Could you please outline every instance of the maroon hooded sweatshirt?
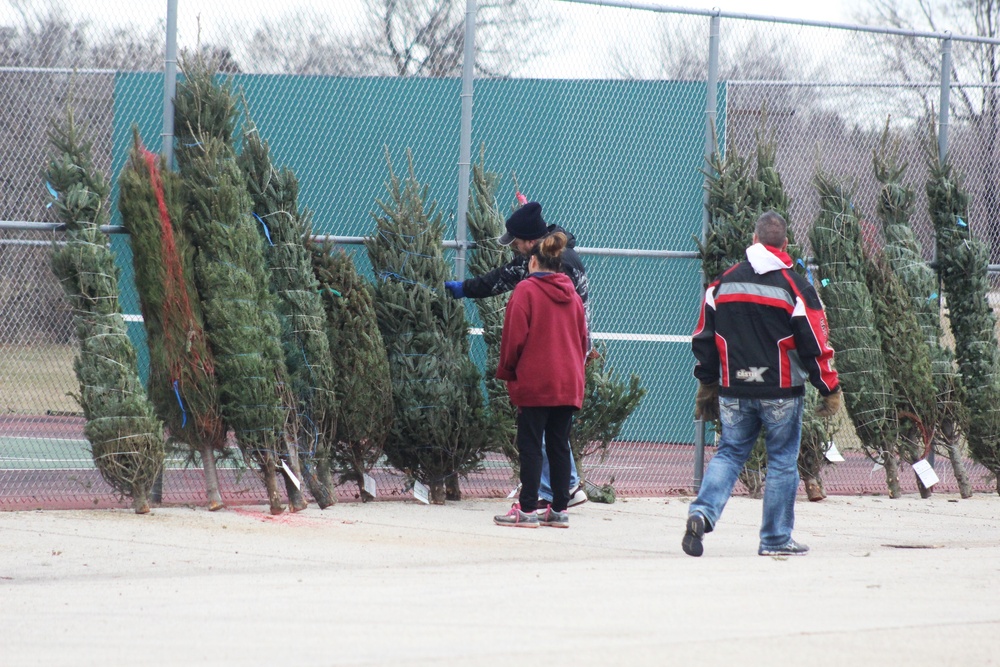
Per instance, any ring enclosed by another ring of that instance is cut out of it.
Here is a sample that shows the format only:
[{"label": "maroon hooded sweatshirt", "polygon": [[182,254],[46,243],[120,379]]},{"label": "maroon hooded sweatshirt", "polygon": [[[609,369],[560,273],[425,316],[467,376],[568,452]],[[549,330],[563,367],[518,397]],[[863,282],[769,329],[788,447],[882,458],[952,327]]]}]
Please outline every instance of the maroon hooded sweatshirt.
[{"label": "maroon hooded sweatshirt", "polygon": [[585,363],[589,345],[584,307],[571,279],[563,273],[535,273],[517,284],[507,305],[496,377],[506,381],[511,402],[518,407],[547,407],[570,406],[580,409],[584,400]]}]

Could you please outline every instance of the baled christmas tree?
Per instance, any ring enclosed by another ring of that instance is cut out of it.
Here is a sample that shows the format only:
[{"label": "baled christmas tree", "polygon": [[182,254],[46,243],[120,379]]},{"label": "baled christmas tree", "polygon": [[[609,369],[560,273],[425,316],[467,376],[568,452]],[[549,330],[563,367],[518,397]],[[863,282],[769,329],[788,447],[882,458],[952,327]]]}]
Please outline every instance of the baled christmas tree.
[{"label": "baled christmas tree", "polygon": [[246,461],[262,473],[272,513],[283,512],[276,476],[279,471],[283,476],[290,504],[296,510],[307,506],[296,482],[302,477],[297,454],[293,396],[287,378],[280,338],[281,330],[269,281],[261,238],[252,214],[253,205],[231,144],[238,114],[231,81],[216,82],[212,65],[197,57],[185,62],[183,81],[178,84],[175,105],[175,125],[178,144],[176,153],[186,192],[184,227],[195,248],[195,283],[201,300],[209,343],[215,358],[220,400],[225,421],[233,429]]},{"label": "baled christmas tree", "polygon": [[281,323],[285,363],[295,399],[300,464],[311,493],[322,509],[336,502],[326,462],[318,475],[314,461],[328,461],[335,442],[338,416],[333,363],[327,337],[326,315],[305,239],[311,235],[311,219],[308,211],[300,211],[298,205],[298,181],[293,172],[286,168],[277,171],[273,166],[268,145],[260,135],[255,124],[248,119],[243,128],[243,150],[238,161],[246,177],[248,190],[253,200],[253,214],[265,239],[264,250],[270,273],[270,289],[277,297],[277,310]]},{"label": "baled christmas tree", "polygon": [[365,242],[376,279],[375,300],[378,322],[387,349],[394,392],[395,420],[385,451],[390,463],[430,488],[431,501],[437,503],[460,498],[459,478],[478,468],[485,453],[486,425],[483,411],[479,372],[471,361],[463,303],[449,297],[442,285],[450,272],[442,254],[443,222],[435,202],[425,205],[429,191],[416,180],[412,157],[408,151],[408,175],[404,182],[393,172],[387,149],[390,201],[377,201],[382,213],[372,215],[377,224],[377,233]]},{"label": "baled christmas tree", "polygon": [[52,266],[72,305],[76,332],[81,348],[73,364],[80,384],[79,400],[86,420],[84,430],[96,467],[106,482],[118,493],[130,498],[136,513],[149,513],[149,492],[163,465],[163,426],[156,416],[139,377],[136,352],[129,338],[119,303],[118,272],[114,256],[100,227],[109,221],[109,184],[93,165],[90,144],[82,139],[70,108],[65,125],[54,125],[49,139],[56,152],[46,171],[47,183],[55,198],[53,205],[67,229],[66,244],[54,246]]},{"label": "baled christmas tree", "polygon": [[874,460],[885,466],[887,484],[892,498],[900,496],[895,441],[895,398],[888,370],[882,353],[881,338],[872,320],[874,309],[872,297],[867,284],[859,221],[854,209],[853,192],[828,174],[819,170],[813,180],[820,198],[820,212],[813,226],[810,238],[820,277],[820,294],[824,303],[829,323],[831,345],[837,351],[836,362],[849,413],[865,452]]},{"label": "baled christmas tree", "polygon": [[200,456],[205,473],[206,493],[210,511],[223,507],[215,465],[216,455],[226,448],[226,428],[222,418],[212,356],[204,329],[200,305],[194,285],[191,245],[179,223],[183,217],[183,194],[179,175],[165,168],[161,159],[144,149],[134,128],[132,149],[119,181],[120,189],[119,206],[124,224],[130,235],[136,284],[139,295],[150,358],[149,394],[158,415],[168,427],[172,441],[185,447],[190,457]]},{"label": "baled christmas tree", "polygon": [[955,351],[964,386],[963,404],[968,412],[967,440],[972,457],[997,476],[997,488],[1000,493],[1000,353],[995,332],[996,320],[987,298],[990,287],[987,271],[990,251],[983,242],[972,237],[968,217],[969,196],[963,187],[961,177],[953,171],[951,162],[940,160],[936,151],[928,143],[929,176],[926,187],[930,212],[936,235],[938,270],[947,300],[951,329],[955,338]]},{"label": "baled christmas tree", "polygon": [[[195,278],[201,300],[209,342],[216,361],[220,402],[225,420],[233,429],[248,464],[259,468],[263,476],[272,513],[284,511],[275,481],[286,451],[285,430],[288,414],[282,397],[286,389],[280,338],[280,326],[268,288],[268,279],[260,240],[250,213],[251,203],[240,171],[227,147],[213,137],[202,140],[204,155],[189,161],[185,180],[188,196],[185,226],[196,246]],[[296,499],[290,491],[289,498],[294,507]]]},{"label": "baled christmas tree", "polygon": [[[935,406],[933,423],[928,423],[924,416],[923,432],[931,434],[943,447],[949,457],[963,498],[971,494],[971,487],[958,446],[959,433],[962,428],[963,414],[960,401],[961,379],[954,367],[953,353],[941,343],[940,301],[938,296],[937,279],[933,269],[924,261],[920,246],[910,222],[915,200],[913,189],[903,183],[907,165],[899,161],[899,141],[890,141],[888,121],[880,143],[873,153],[873,161],[876,178],[881,184],[876,209],[885,238],[884,255],[889,267],[904,289],[908,298],[906,309],[915,317],[931,368]],[[924,387],[922,380],[911,378],[905,382],[913,388]],[[923,367],[925,362],[921,359],[918,364],[907,364],[909,368]],[[922,494],[927,493],[918,478]]]}]

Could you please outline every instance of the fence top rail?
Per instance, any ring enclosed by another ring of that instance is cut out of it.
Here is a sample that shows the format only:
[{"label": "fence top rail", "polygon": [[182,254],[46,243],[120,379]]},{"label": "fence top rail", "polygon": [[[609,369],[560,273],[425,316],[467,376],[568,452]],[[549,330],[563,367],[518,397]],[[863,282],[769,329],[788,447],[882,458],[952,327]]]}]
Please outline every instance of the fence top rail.
[{"label": "fence top rail", "polygon": [[[723,79],[728,86],[758,86],[763,85],[775,87],[845,88],[927,88],[940,89],[941,82],[909,82],[903,81],[895,82],[857,81],[825,81],[825,82],[805,80],[731,79]],[[959,82],[952,81],[948,86],[953,89],[984,88],[1000,88],[1000,82],[975,81]]]},{"label": "fence top rail", "polygon": [[556,0],[562,2],[650,11],[660,13],[669,13],[715,17],[774,23],[781,23],[809,27],[813,27],[882,34],[990,44],[1000,44],[1000,38],[955,34],[948,31],[941,32],[910,30],[885,26],[879,26],[822,21],[723,11],[718,9],[711,10],[662,5],[657,3],[641,2],[633,0]]},{"label": "fence top rail", "polygon": [[0,68],[0,73],[36,73],[59,74],[89,74],[112,75],[116,74],[120,70],[104,68],[81,68],[22,66],[4,66]]}]

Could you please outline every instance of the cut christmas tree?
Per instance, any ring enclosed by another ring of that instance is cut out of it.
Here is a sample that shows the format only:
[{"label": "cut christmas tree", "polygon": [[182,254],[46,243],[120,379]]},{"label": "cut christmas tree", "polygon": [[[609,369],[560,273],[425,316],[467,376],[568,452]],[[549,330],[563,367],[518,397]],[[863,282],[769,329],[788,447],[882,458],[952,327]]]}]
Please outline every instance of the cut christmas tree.
[{"label": "cut christmas tree", "polygon": [[305,241],[311,234],[311,219],[308,211],[300,211],[298,204],[298,181],[293,172],[286,168],[278,170],[273,167],[269,148],[252,121],[248,120],[243,125],[243,149],[238,161],[246,177],[248,190],[253,200],[253,215],[264,238],[264,251],[270,273],[270,288],[277,298],[277,311],[281,322],[284,359],[295,400],[300,465],[310,491],[320,507],[324,508],[336,502],[328,463],[336,436],[338,415],[333,362],[327,337],[326,313]]},{"label": "cut christmas tree", "polygon": [[392,432],[384,450],[390,463],[413,479],[429,486],[432,503],[460,499],[459,478],[478,468],[486,451],[487,435],[479,373],[469,357],[468,327],[461,300],[452,299],[442,285],[450,272],[442,253],[443,223],[434,201],[426,205],[429,190],[416,180],[412,156],[408,151],[408,175],[404,182],[394,172],[387,152],[389,201],[377,201],[381,212],[371,214],[377,225],[376,234],[365,241],[375,276],[375,302],[379,327],[386,345],[393,385],[395,415]]},{"label": "cut christmas tree", "polygon": [[136,284],[140,299],[150,358],[149,394],[158,415],[168,427],[171,443],[181,448],[190,459],[200,458],[205,472],[206,494],[210,511],[223,507],[216,470],[216,456],[226,452],[226,429],[222,418],[212,356],[204,329],[201,310],[194,284],[191,245],[179,223],[183,217],[183,195],[179,175],[166,169],[161,159],[144,149],[134,128],[133,143],[128,162],[119,179],[120,190],[119,205],[124,224],[130,235]]},{"label": "cut christmas tree", "polygon": [[[885,240],[884,255],[891,271],[899,279],[908,299],[905,309],[914,315],[927,351],[935,397],[934,423],[927,423],[927,416],[922,416],[924,433],[930,433],[949,457],[963,497],[970,497],[971,487],[959,447],[959,437],[964,419],[960,401],[961,379],[955,368],[952,351],[943,345],[937,279],[933,270],[923,258],[921,248],[910,223],[915,199],[913,188],[903,183],[907,165],[899,161],[900,142],[890,139],[888,120],[879,146],[873,153],[874,174],[881,185],[876,207]],[[923,381],[915,377],[905,381],[913,387],[923,387]],[[918,476],[918,484],[923,495],[927,494]],[[918,366],[922,369],[925,361],[921,358]]]},{"label": "cut christmas tree", "polygon": [[837,351],[836,364],[848,411],[864,450],[873,460],[884,466],[890,497],[900,497],[895,441],[895,397],[881,346],[881,338],[872,320],[874,305],[867,283],[859,220],[854,208],[852,190],[821,169],[815,176],[814,183],[820,197],[820,211],[813,226],[810,237],[820,280],[820,290],[829,322],[831,346]]},{"label": "cut christmas tree", "polygon": [[55,246],[52,257],[53,270],[72,304],[75,328],[81,349],[73,364],[80,386],[79,400],[86,420],[84,430],[96,467],[105,481],[118,493],[129,498],[136,513],[148,513],[150,489],[163,467],[163,426],[156,416],[139,377],[136,352],[129,338],[119,303],[118,272],[114,256],[100,227],[109,221],[109,183],[93,166],[90,143],[84,140],[69,108],[65,124],[54,124],[49,138],[55,153],[47,168],[47,184],[55,199],[51,204],[66,227],[66,243]]},{"label": "cut christmas tree", "polygon": [[[486,364],[484,370],[487,398],[486,418],[489,423],[488,432],[493,441],[491,448],[500,449],[510,462],[514,478],[518,479],[519,459],[516,443],[516,408],[511,404],[505,382],[496,378],[496,373],[506,305],[511,293],[504,293],[493,296],[474,300],[483,328],[483,337],[486,348]],[[469,251],[468,270],[474,276],[481,276],[508,263],[513,258],[511,248],[498,244],[499,237],[504,233],[504,218],[498,209],[496,198],[498,175],[485,170],[485,149],[481,148],[479,162],[472,167],[472,189],[467,217],[468,228],[476,245]]]},{"label": "cut christmas tree", "polygon": [[327,476],[331,467],[339,472],[341,483],[349,481],[357,484],[360,496],[365,502],[375,495],[365,489],[365,479],[380,457],[391,428],[393,416],[392,383],[386,349],[378,325],[371,287],[358,274],[351,257],[328,242],[320,243],[310,238],[308,243],[326,314],[328,344],[332,357],[338,407],[337,430],[328,461],[320,460],[320,468]]},{"label": "cut christmas tree", "polygon": [[307,506],[298,485],[302,477],[298,460],[295,403],[287,377],[280,337],[281,331],[257,223],[252,214],[253,204],[231,145],[238,112],[231,80],[216,81],[212,64],[197,56],[184,62],[184,79],[178,83],[175,105],[175,126],[178,139],[177,154],[186,193],[184,227],[195,248],[195,282],[200,298],[210,347],[215,357],[220,401],[225,421],[233,429],[247,463],[262,473],[272,513],[283,512],[276,475],[281,472],[293,511]]},{"label": "cut christmas tree", "polygon": [[947,160],[941,161],[928,141],[929,176],[926,187],[930,212],[936,235],[938,271],[947,301],[951,329],[955,339],[955,351],[964,386],[963,404],[968,414],[967,440],[971,456],[997,477],[997,489],[1000,494],[1000,352],[995,332],[996,320],[986,296],[990,288],[987,272],[990,252],[983,242],[972,237],[968,215],[969,197],[960,177]]}]

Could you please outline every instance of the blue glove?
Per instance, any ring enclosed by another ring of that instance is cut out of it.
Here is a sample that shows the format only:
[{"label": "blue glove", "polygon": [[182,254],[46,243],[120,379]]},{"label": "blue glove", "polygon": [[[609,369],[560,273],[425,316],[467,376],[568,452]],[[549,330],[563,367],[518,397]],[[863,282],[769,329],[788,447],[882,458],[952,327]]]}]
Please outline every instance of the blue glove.
[{"label": "blue glove", "polygon": [[446,281],[444,284],[446,289],[451,293],[452,298],[460,299],[465,297],[463,285],[463,281]]}]

